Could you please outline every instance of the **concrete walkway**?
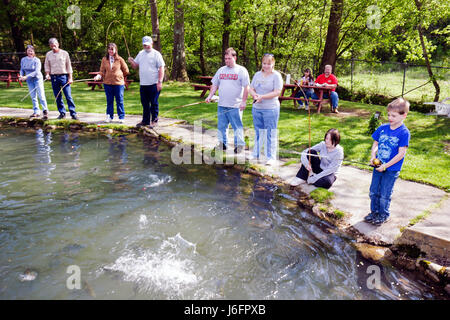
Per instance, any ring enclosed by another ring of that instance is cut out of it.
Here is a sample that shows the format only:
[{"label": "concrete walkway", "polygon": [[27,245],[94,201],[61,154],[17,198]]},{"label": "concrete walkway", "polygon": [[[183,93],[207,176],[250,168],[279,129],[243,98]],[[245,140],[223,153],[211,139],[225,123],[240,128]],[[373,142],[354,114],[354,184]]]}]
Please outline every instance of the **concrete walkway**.
[{"label": "concrete walkway", "polygon": [[[337,180],[330,190],[335,194],[335,198],[331,201],[333,207],[346,213],[346,221],[349,226],[357,230],[373,243],[387,245],[394,244],[414,244],[427,254],[428,259],[445,266],[450,266],[450,199],[445,191],[423,184],[398,179],[395,186],[391,206],[391,219],[386,223],[377,227],[363,221],[363,217],[369,213],[370,204],[369,195],[369,188],[371,180],[371,172],[358,169],[348,166],[342,166],[339,172]],[[153,130],[156,134],[165,136],[188,145],[201,143],[204,149],[213,149],[217,143],[216,130],[194,134],[194,127],[183,123],[183,121],[172,119],[160,118],[159,125]],[[267,166],[256,161],[249,161],[253,164],[264,168],[266,174],[279,178],[287,184],[296,173],[299,168],[298,164],[285,165],[286,161],[280,158],[279,164],[274,166]],[[6,108],[0,106],[0,116],[28,118],[32,111],[28,109]],[[94,123],[105,125],[105,114],[83,113],[79,111],[78,115],[81,122]],[[130,126],[135,126],[143,117],[136,115],[127,115],[124,124]],[[411,227],[407,227],[411,220],[426,213],[427,217]],[[298,187],[304,192],[308,193],[315,189],[313,186],[303,185]],[[246,151],[244,155],[237,159],[237,163],[244,163],[250,151]],[[54,119],[58,116],[58,112],[50,111],[49,118]],[[232,148],[228,148],[227,155],[234,156]],[[118,123],[117,119],[112,123]],[[230,137],[234,137],[231,132]]]}]

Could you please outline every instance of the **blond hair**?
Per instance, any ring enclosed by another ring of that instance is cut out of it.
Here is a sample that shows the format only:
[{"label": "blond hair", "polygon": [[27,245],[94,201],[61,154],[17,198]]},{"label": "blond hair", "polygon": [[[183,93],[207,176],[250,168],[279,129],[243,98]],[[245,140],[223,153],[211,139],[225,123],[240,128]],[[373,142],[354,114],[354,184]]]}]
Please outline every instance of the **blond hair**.
[{"label": "blond hair", "polygon": [[403,98],[398,98],[388,104],[387,109],[389,111],[394,111],[399,113],[400,114],[404,114],[409,112],[409,109],[410,105],[409,101]]},{"label": "blond hair", "polygon": [[[274,67],[275,63],[275,59],[273,54],[264,54],[261,61],[263,62],[261,63],[263,63],[265,59],[270,59],[271,65],[272,63]],[[263,71],[263,69],[261,66],[261,71]]]}]

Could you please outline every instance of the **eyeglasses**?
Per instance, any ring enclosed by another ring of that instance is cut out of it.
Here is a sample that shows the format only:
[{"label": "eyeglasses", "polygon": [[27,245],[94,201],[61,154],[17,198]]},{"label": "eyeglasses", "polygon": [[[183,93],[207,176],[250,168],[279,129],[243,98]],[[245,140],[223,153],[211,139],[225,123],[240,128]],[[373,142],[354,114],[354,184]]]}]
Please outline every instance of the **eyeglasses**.
[{"label": "eyeglasses", "polygon": [[272,56],[273,58],[274,54],[270,53],[264,53],[264,56]]}]

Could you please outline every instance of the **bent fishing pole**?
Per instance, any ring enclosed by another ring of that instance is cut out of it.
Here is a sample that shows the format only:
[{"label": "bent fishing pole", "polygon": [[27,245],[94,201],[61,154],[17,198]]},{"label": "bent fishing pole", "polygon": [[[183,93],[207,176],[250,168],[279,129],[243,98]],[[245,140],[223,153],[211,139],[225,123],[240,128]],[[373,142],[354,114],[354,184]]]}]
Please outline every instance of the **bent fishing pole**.
[{"label": "bent fishing pole", "polygon": [[[37,89],[38,89],[38,86],[36,87],[32,90],[25,96],[20,100],[21,102]],[[45,80],[43,82],[47,81],[47,79],[43,79]]]},{"label": "bent fishing pole", "polygon": [[[287,153],[302,155],[304,154],[312,157],[325,158],[330,158],[327,156],[322,155],[318,154],[306,153],[295,152],[297,151],[286,150],[280,149],[280,152]],[[358,164],[373,167],[377,167],[380,165],[375,165],[362,162],[358,161],[343,159],[336,159],[343,161]],[[381,166],[381,163],[380,164]]]},{"label": "bent fishing pole", "polygon": [[[69,82],[67,82],[60,90],[57,95],[56,94],[55,100],[55,102],[63,90],[68,84],[69,86]],[[94,81],[94,78],[90,78],[88,79],[82,79],[73,81],[72,83],[87,81]]]}]

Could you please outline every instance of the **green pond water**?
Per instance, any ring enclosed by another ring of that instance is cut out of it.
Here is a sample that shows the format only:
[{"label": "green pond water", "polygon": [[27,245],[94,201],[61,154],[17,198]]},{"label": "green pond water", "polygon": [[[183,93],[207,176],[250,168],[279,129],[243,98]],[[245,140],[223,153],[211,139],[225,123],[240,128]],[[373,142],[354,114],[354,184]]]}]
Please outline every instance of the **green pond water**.
[{"label": "green pond water", "polygon": [[[135,135],[114,136],[22,129],[0,127],[0,299],[433,299],[438,298],[428,286],[394,269],[380,266],[381,274],[379,289],[368,288],[370,262],[362,258],[350,245],[351,240],[340,235],[329,225],[299,208],[292,196],[261,179],[232,170],[204,165],[173,165],[169,147],[157,141]],[[81,272],[73,283],[73,265]],[[70,287],[79,280],[82,289]]]}]

